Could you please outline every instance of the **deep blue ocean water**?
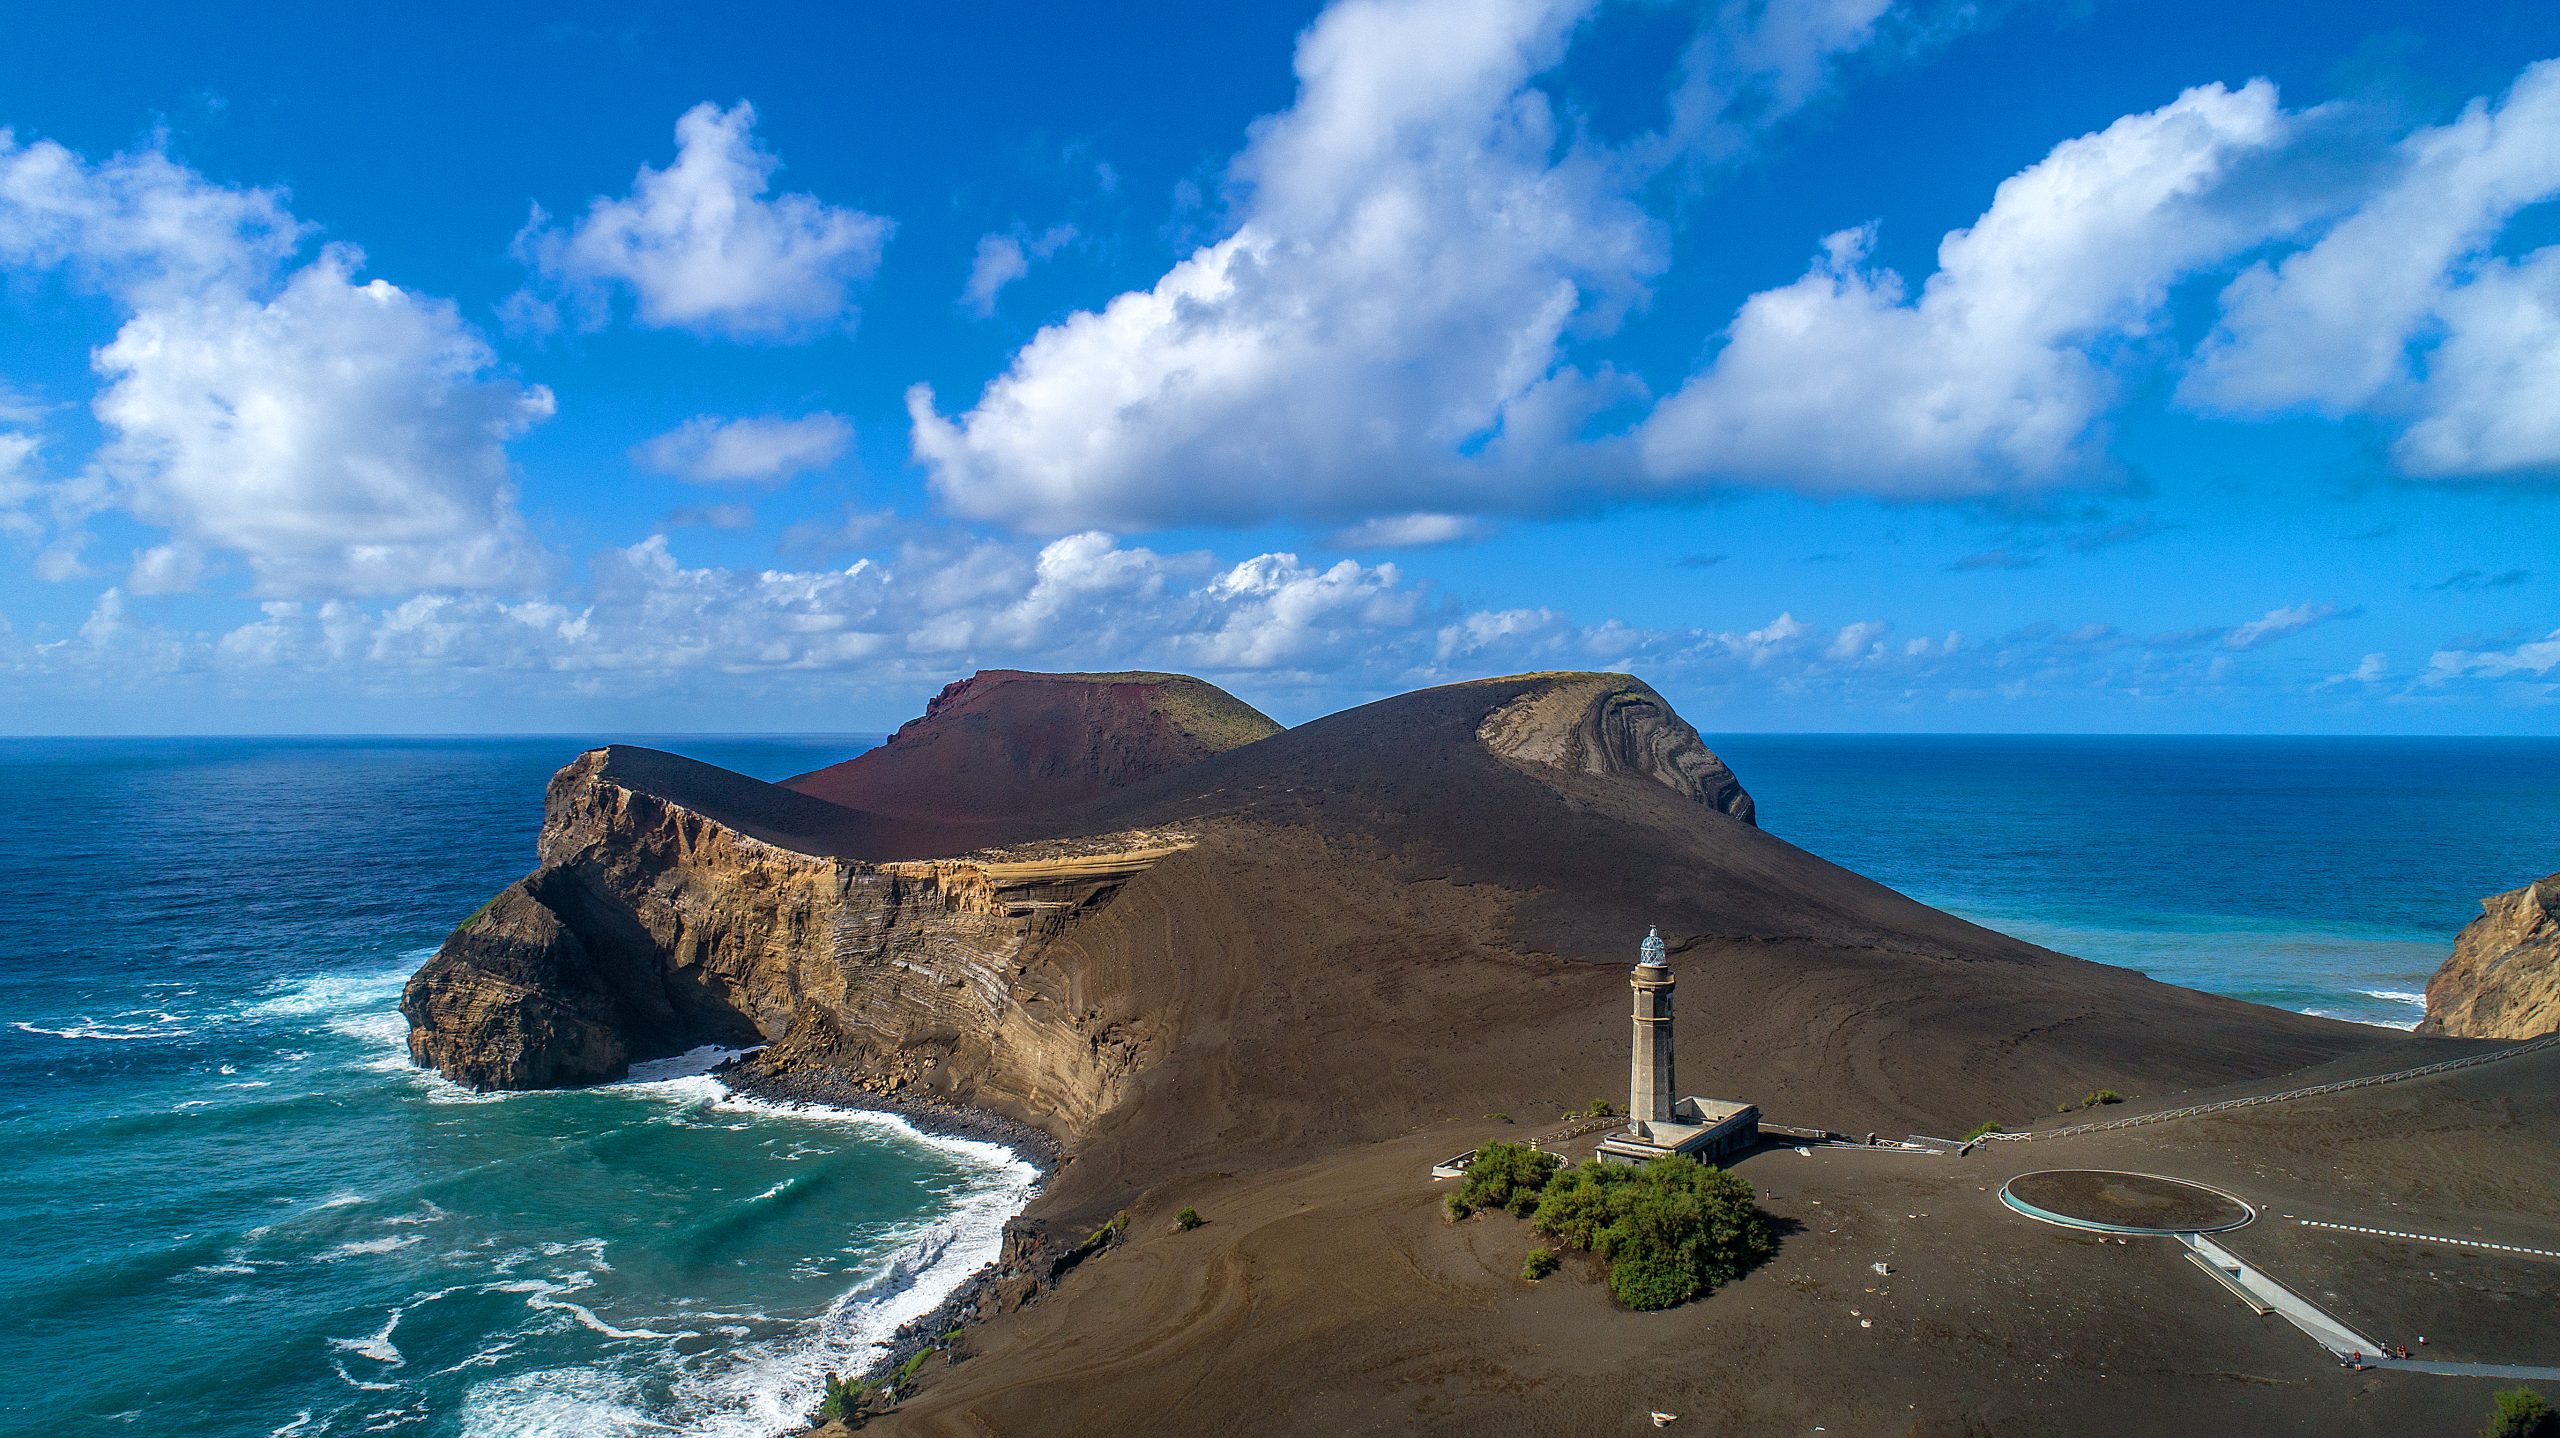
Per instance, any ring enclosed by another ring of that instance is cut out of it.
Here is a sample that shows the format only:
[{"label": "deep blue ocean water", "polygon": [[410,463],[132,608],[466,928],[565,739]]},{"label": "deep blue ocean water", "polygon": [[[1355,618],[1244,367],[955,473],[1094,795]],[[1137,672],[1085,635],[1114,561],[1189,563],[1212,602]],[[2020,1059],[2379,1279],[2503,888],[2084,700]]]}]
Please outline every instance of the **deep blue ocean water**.
[{"label": "deep blue ocean water", "polygon": [[[456,921],[529,866],[544,780],[585,742],[541,740],[0,740],[0,1138],[1,1303],[20,1339],[0,1346],[0,1431],[59,1434],[770,1434],[812,1406],[820,1371],[857,1368],[874,1341],[986,1258],[1031,1180],[1001,1149],[925,1139],[886,1118],[780,1113],[737,1101],[680,1063],[606,1090],[476,1099],[406,1066],[395,1005],[400,983]],[[2375,1022],[2410,1023],[2416,994],[2481,896],[2560,868],[2560,741],[1717,736],[1773,832],[1932,903],[2057,948],[2245,998]],[[767,778],[816,767],[868,740],[642,740]]]},{"label": "deep blue ocean water", "polygon": [[2106,736],[1802,736],[1713,735],[1710,740],[1757,800],[1764,829],[1930,904],[2042,945],[2183,985],[2301,1011],[2406,1027],[2423,1015],[2423,987],[2483,898],[2560,870],[2560,739]]}]

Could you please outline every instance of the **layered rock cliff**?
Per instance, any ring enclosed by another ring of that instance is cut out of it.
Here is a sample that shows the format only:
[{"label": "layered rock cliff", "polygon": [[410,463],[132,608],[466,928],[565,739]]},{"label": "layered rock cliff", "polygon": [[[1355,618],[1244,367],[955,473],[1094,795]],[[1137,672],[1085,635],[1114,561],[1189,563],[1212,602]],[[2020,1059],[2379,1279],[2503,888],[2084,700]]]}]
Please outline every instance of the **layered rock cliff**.
[{"label": "layered rock cliff", "polygon": [[2420,1033],[2479,1038],[2527,1038],[2560,1031],[2560,874],[2552,874],[2532,884],[2484,899],[2482,915],[2462,929],[2452,955],[2426,986],[2427,1013],[2417,1029]]},{"label": "layered rock cliff", "polygon": [[1493,713],[1478,729],[1478,738],[1505,760],[1568,770],[1602,778],[1642,777],[1745,823],[1755,823],[1755,804],[1731,770],[1704,744],[1696,730],[1647,685],[1619,674],[1559,674]]},{"label": "layered rock cliff", "polygon": [[584,753],[551,781],[535,870],[462,924],[405,988],[412,1057],[475,1089],[568,1086],[619,1078],[632,1062],[706,1045],[769,1045],[763,1062],[778,1072],[809,1063],[856,1075],[883,1093],[921,1086],[1072,1130],[1108,1105],[1130,1055],[1091,1028],[1039,956],[1047,940],[1106,903],[1128,880],[1190,842],[1180,831],[1123,832],[934,861],[870,861],[805,854],[747,833],[755,820],[806,824],[809,814],[716,815],[680,802],[687,762],[635,749]]}]

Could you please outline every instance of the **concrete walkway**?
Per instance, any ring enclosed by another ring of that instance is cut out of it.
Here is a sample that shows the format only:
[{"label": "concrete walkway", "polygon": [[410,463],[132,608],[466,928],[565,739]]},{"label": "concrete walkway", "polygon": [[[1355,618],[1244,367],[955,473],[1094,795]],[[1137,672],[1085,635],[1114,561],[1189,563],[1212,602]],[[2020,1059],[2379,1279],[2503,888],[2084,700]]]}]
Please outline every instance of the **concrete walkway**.
[{"label": "concrete walkway", "polygon": [[2178,1241],[2252,1305],[2281,1316],[2342,1360],[2357,1354],[2368,1367],[2455,1376],[2560,1381],[2560,1367],[2431,1361],[2417,1358],[2404,1360],[2385,1356],[2382,1344],[2363,1336],[2201,1234],[2181,1234]]},{"label": "concrete walkway", "polygon": [[2339,1356],[2355,1353],[2378,1356],[2383,1350],[2379,1343],[2358,1333],[2235,1256],[2208,1237],[2200,1234],[2181,1234],[2179,1240],[2206,1263],[2231,1279],[2233,1285],[2269,1311],[2279,1315]]}]

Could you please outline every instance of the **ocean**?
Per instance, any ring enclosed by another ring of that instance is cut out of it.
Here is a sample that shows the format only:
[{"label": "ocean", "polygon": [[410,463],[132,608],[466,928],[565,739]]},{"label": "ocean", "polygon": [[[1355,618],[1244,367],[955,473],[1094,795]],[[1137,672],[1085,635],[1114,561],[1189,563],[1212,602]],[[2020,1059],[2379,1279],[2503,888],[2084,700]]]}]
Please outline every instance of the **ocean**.
[{"label": "ocean", "polygon": [[[589,740],[512,738],[0,740],[0,873],[0,1231],[12,1236],[0,1299],[22,1337],[0,1348],[0,1431],[304,1438],[319,1434],[770,1435],[813,1407],[822,1372],[858,1370],[880,1339],[995,1255],[1001,1222],[1033,1192],[1033,1171],[996,1145],[926,1137],[889,1117],[782,1110],[726,1095],[699,1054],[587,1092],[475,1097],[406,1065],[399,985],[458,919],[529,867],[544,780]],[[2013,738],[1714,735],[1776,834],[1935,904],[2052,947],[2261,1002],[2395,1026],[2415,1021],[2419,990],[2481,898],[2560,866],[2560,740]],[[869,739],[636,739],[770,779],[845,757]]]},{"label": "ocean", "polygon": [[1715,735],[1710,741],[1755,797],[1763,829],[1932,905],[2038,944],[2192,988],[2354,1021],[2409,1028],[2423,1016],[2423,987],[2486,897],[2560,870],[2560,738]]}]

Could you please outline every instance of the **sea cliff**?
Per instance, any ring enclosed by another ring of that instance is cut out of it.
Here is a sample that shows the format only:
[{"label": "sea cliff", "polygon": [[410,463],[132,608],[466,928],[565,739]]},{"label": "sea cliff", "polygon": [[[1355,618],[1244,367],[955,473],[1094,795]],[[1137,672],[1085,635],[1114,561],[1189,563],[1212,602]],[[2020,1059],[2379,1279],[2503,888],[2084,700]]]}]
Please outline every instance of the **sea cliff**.
[{"label": "sea cliff", "polygon": [[609,748],[581,755],[550,782],[536,868],[461,925],[407,986],[402,1002],[413,1059],[481,1090],[570,1086],[619,1078],[633,1062],[708,1044],[763,1047],[748,1076],[769,1077],[811,1065],[878,1094],[965,1094],[971,1103],[1069,1134],[1106,1107],[1132,1055],[1069,1000],[1068,985],[1041,960],[1044,943],[1071,917],[1104,906],[1123,883],[1189,842],[1176,830],[1121,833],[930,861],[866,861],[796,852],[670,797],[665,757]]},{"label": "sea cliff", "polygon": [[2457,938],[2453,954],[2426,986],[2427,1013],[2417,1029],[2420,1033],[2479,1038],[2529,1038],[2560,1031],[2560,872],[2528,885],[2483,899],[2481,916],[2468,923]]}]

